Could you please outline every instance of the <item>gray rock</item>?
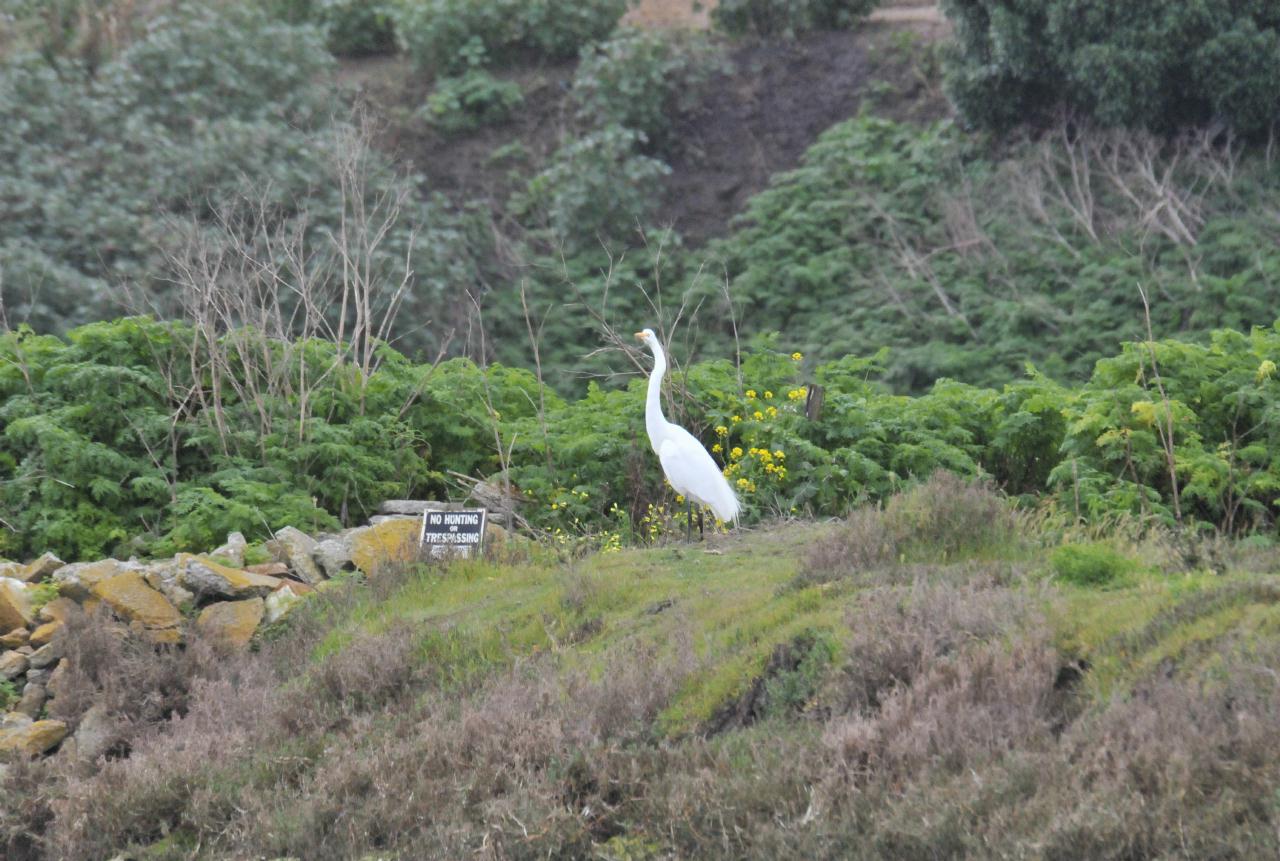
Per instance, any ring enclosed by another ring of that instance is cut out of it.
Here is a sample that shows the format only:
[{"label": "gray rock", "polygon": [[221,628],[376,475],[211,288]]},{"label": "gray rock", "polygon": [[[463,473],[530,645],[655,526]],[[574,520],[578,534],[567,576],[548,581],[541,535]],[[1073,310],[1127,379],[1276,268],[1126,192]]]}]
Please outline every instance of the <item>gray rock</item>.
[{"label": "gray rock", "polygon": [[29,669],[26,675],[26,679],[29,684],[33,683],[36,684],[45,685],[50,677],[50,671],[46,669]]},{"label": "gray rock", "polygon": [[189,590],[202,600],[212,597],[236,599],[256,597],[263,597],[279,586],[281,581],[277,578],[261,575],[203,560],[196,557],[186,558],[179,577],[182,587]]},{"label": "gray rock", "polygon": [[376,526],[386,522],[408,520],[417,521],[421,521],[421,515],[375,515],[369,518],[369,526]]},{"label": "gray rock", "polygon": [[45,669],[60,661],[64,654],[64,649],[61,637],[33,652],[29,659],[30,666],[36,669]]},{"label": "gray rock", "polygon": [[22,696],[15,710],[34,719],[38,718],[47,698],[45,686],[30,682],[24,686]]},{"label": "gray rock", "polygon": [[18,651],[10,650],[0,654],[0,680],[10,681],[24,674],[29,666],[29,659]]},{"label": "gray rock", "polygon": [[420,516],[426,511],[450,511],[459,510],[463,507],[457,503],[422,500],[386,500],[379,507],[379,513],[385,515],[403,515]]},{"label": "gray rock", "polygon": [[100,703],[90,707],[82,717],[72,740],[71,755],[76,758],[91,762],[105,754],[116,741],[117,731],[104,706]]},{"label": "gray rock", "polygon": [[242,567],[244,563],[244,554],[248,545],[244,536],[239,531],[228,534],[226,542],[218,548],[213,550],[210,555],[218,558],[228,560],[234,567]]},{"label": "gray rock", "polygon": [[182,612],[194,606],[196,597],[194,593],[183,586],[181,582],[182,564],[176,559],[153,564],[147,568],[143,576],[148,585],[162,594],[172,604]]},{"label": "gray rock", "polygon": [[344,571],[354,570],[350,541],[345,536],[338,536],[318,542],[312,552],[312,557],[326,577],[331,578]]},{"label": "gray rock", "polygon": [[294,527],[286,527],[277,532],[274,539],[267,543],[267,547],[279,560],[288,564],[299,579],[311,585],[315,585],[325,580],[325,576],[311,555],[316,547],[316,541],[312,538]]}]

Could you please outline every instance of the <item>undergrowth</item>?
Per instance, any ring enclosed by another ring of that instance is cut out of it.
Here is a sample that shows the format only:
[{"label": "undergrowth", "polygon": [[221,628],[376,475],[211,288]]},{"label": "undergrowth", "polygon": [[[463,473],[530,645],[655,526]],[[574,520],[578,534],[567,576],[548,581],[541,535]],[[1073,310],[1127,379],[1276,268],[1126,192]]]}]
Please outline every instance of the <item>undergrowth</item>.
[{"label": "undergrowth", "polygon": [[[43,762],[14,762],[4,776],[0,847],[7,859],[206,856],[584,858],[669,857],[902,858],[984,856],[1089,857],[1260,857],[1276,850],[1276,808],[1267,801],[1280,769],[1272,738],[1280,728],[1280,685],[1267,667],[1279,656],[1276,591],[1252,573],[1168,573],[1157,564],[1133,570],[1106,590],[1056,580],[1043,543],[1065,537],[1054,524],[1030,520],[984,486],[940,477],[854,518],[874,518],[895,542],[895,556],[869,552],[848,526],[782,525],[693,545],[626,551],[560,562],[542,550],[514,565],[474,561],[395,570],[304,604],[282,633],[249,654],[217,654],[196,640],[183,652],[123,640],[106,616],[72,620],[66,635],[71,673],[53,706],[69,722],[98,721],[112,731],[92,760],[67,750]],[[1155,559],[1155,544],[1117,534],[1091,536],[1117,553]],[[856,578],[837,550],[886,565],[898,573]]]}]

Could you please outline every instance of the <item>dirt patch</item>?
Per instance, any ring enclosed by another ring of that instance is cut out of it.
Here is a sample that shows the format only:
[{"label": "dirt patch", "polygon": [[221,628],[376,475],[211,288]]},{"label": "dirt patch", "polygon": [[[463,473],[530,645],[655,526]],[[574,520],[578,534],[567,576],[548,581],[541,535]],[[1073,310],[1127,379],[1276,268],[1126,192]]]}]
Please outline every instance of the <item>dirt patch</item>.
[{"label": "dirt patch", "polygon": [[733,52],[734,74],[718,80],[699,112],[679,123],[677,136],[684,146],[671,161],[673,172],[666,182],[663,215],[692,245],[725,233],[729,222],[751,196],[764,189],[774,174],[796,167],[806,149],[830,126],[856,115],[870,97],[875,112],[898,119],[925,121],[945,116],[949,108],[932,73],[920,64],[919,52],[925,50],[887,28],[871,28],[858,32],[815,33],[792,41],[779,40],[741,46]]}]

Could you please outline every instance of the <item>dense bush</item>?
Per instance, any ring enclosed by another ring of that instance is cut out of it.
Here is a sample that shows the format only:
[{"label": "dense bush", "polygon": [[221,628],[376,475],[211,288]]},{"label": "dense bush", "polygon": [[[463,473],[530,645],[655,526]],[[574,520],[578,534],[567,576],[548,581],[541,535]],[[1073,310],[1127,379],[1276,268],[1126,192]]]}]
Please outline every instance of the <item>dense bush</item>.
[{"label": "dense bush", "polygon": [[340,55],[361,55],[385,53],[395,49],[394,14],[393,0],[287,0],[270,0],[265,6],[290,23],[311,23],[324,33],[329,49]]},{"label": "dense bush", "polygon": [[460,133],[505,120],[524,98],[518,83],[498,79],[484,69],[472,68],[458,76],[439,78],[420,115],[431,125],[449,134]]},{"label": "dense bush", "polygon": [[676,143],[670,138],[672,124],[681,115],[696,107],[710,78],[727,68],[720,49],[702,36],[625,29],[606,41],[584,49],[574,76],[572,95],[578,122],[587,129],[616,124],[645,134],[649,148],[660,151],[668,150]]},{"label": "dense bush", "polygon": [[[83,66],[62,59],[52,63],[27,53],[0,66],[0,155],[6,167],[0,177],[0,290],[10,326],[26,321],[42,332],[54,332],[141,306],[171,311],[176,307],[174,262],[200,249],[251,247],[263,268],[288,267],[279,235],[298,235],[314,277],[342,277],[334,238],[357,210],[376,211],[386,200],[397,200],[397,218],[366,256],[369,270],[390,283],[408,262],[415,275],[405,305],[419,315],[444,286],[469,283],[469,218],[446,213],[434,199],[424,197],[344,121],[334,121],[335,92],[326,82],[333,63],[314,28],[285,24],[250,6],[185,4],[180,11],[154,19],[146,34],[90,74]],[[275,233],[275,248],[263,240]],[[431,313],[444,329],[450,323]]]},{"label": "dense bush", "polygon": [[457,73],[467,66],[466,52],[482,51],[492,60],[504,62],[522,54],[556,60],[566,60],[575,56],[583,46],[608,36],[626,10],[628,0],[583,0],[579,3],[560,0],[398,0],[395,14],[397,34],[407,51],[421,67],[442,74]]},{"label": "dense bush", "polygon": [[[997,387],[1022,374],[1028,361],[1058,379],[1085,379],[1097,359],[1114,351],[1114,344],[1145,335],[1139,283],[1152,295],[1152,326],[1157,336],[1203,337],[1220,325],[1241,329],[1275,318],[1269,297],[1280,283],[1280,254],[1261,212],[1280,200],[1277,175],[1263,154],[1246,155],[1199,136],[1163,141],[1139,134],[1107,133],[1085,128],[1017,149],[997,163],[978,156],[949,125],[919,128],[865,116],[838,125],[820,137],[797,170],[776,177],[771,187],[751,200],[732,234],[713,249],[727,267],[741,332],[781,331],[804,352],[825,359],[891,346],[890,382],[899,390],[920,391],[942,376]],[[724,328],[717,349],[728,351],[731,332]]]},{"label": "dense bush", "polygon": [[1008,3],[1003,0],[948,0],[943,6],[956,25],[957,41],[948,63],[947,79],[950,95],[969,123],[1001,130],[1025,121],[1042,122],[1061,106],[1106,125],[1143,127],[1162,131],[1216,121],[1247,135],[1264,134],[1280,116],[1280,10],[1272,4],[1234,0],[1145,0],[1123,3],[1095,0]]},{"label": "dense bush", "polygon": [[653,190],[658,179],[671,172],[667,164],[638,152],[645,140],[643,133],[612,124],[566,142],[551,157],[549,165],[530,180],[525,190],[513,202],[514,209],[529,223],[545,230],[553,245],[564,245],[574,252],[620,240],[625,243],[650,224],[658,202]]},{"label": "dense bush", "polygon": [[779,33],[794,34],[811,30],[848,29],[862,21],[882,0],[721,0],[712,11],[712,17],[717,26],[732,34],[770,35]]},{"label": "dense bush", "polygon": [[1084,544],[1066,544],[1054,549],[1050,556],[1050,565],[1055,575],[1066,582],[1082,586],[1099,586],[1111,584],[1133,567],[1129,560],[1108,544],[1099,542]]}]

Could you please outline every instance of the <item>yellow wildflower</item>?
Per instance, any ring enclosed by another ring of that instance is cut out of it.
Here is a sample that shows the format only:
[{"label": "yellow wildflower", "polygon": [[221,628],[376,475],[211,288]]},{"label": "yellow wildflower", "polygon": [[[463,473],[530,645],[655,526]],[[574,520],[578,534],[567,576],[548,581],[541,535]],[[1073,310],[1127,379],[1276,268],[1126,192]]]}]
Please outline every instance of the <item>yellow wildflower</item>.
[{"label": "yellow wildflower", "polygon": [[745,490],[749,486],[750,482],[745,478],[739,478],[736,483],[738,487]]},{"label": "yellow wildflower", "polygon": [[715,433],[719,436],[726,436],[728,432],[727,427],[720,425],[715,428]]},{"label": "yellow wildflower", "polygon": [[762,412],[757,410],[753,414],[753,418],[758,421],[763,420],[764,416]]},{"label": "yellow wildflower", "polygon": [[772,399],[774,396],[772,391],[766,390],[764,394],[764,399]]},{"label": "yellow wildflower", "polygon": [[769,406],[766,411],[769,417],[776,417],[778,413],[777,408],[773,406]]},{"label": "yellow wildflower", "polygon": [[731,422],[734,423],[738,423],[742,421],[741,417],[737,415],[735,415],[731,417]]},{"label": "yellow wildflower", "polygon": [[748,389],[746,392],[746,397],[750,399],[756,398],[757,394],[754,389]]},{"label": "yellow wildflower", "polygon": [[722,453],[722,447],[720,443],[714,443],[710,450],[714,453]]},{"label": "yellow wildflower", "polygon": [[781,450],[775,450],[773,454],[776,459],[781,460],[785,460],[785,453]]},{"label": "yellow wildflower", "polygon": [[798,351],[793,353],[791,356],[792,360],[798,362],[803,359],[803,355]]},{"label": "yellow wildflower", "polygon": [[739,447],[735,447],[730,451],[730,456],[734,459],[740,459],[743,455],[743,450]]}]

